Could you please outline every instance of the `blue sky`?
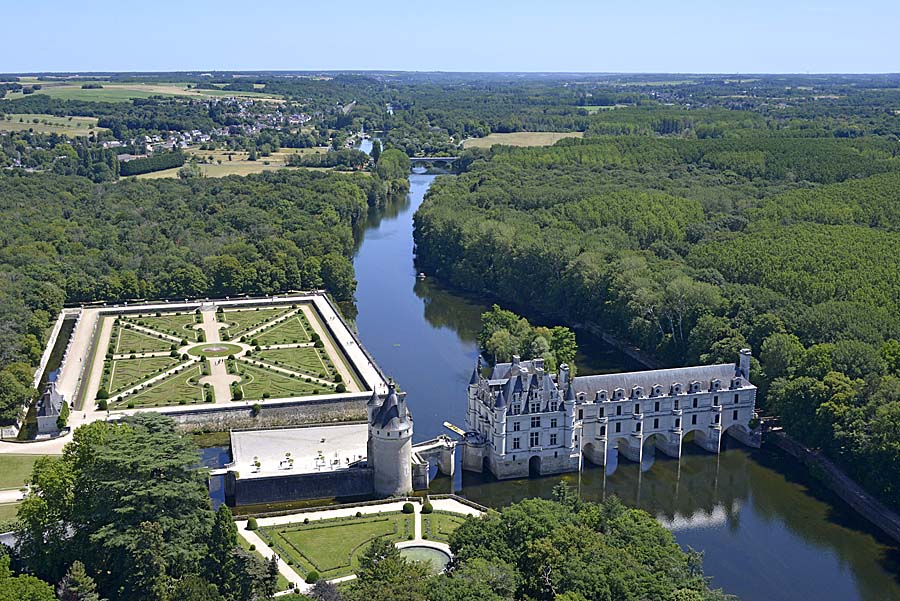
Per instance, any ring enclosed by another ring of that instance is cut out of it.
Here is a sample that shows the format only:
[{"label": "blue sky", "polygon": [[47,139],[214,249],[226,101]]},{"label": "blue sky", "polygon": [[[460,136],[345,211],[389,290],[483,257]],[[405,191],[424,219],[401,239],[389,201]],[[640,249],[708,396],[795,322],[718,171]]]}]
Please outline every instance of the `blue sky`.
[{"label": "blue sky", "polygon": [[57,71],[112,71],[301,69],[354,69],[478,71],[703,72],[728,73],[793,72],[900,72],[900,1],[726,0],[597,0],[493,1],[449,0],[402,2],[387,0],[282,0],[179,0],[112,1],[103,0],[2,0],[5,25],[0,40],[0,72]]}]

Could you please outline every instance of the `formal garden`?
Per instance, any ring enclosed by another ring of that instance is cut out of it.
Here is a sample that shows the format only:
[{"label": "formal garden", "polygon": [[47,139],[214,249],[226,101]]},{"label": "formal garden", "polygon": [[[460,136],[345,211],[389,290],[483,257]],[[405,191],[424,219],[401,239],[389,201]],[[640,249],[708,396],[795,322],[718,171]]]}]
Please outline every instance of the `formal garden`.
[{"label": "formal garden", "polygon": [[330,351],[337,345],[325,343],[318,332],[327,332],[320,322],[314,328],[309,319],[318,319],[313,312],[308,315],[301,304],[237,309],[217,309],[108,316],[102,319],[113,321],[100,327],[110,331],[96,399],[100,410],[144,408],[219,402],[288,398],[363,390],[354,372],[340,351],[335,358]]},{"label": "formal garden", "polygon": [[382,536],[395,543],[414,538],[414,526],[415,514],[406,514],[399,511],[324,520],[264,527],[258,531],[262,539],[291,566],[304,577],[314,570],[321,578],[332,579],[353,574],[358,566],[359,556],[373,540]]}]

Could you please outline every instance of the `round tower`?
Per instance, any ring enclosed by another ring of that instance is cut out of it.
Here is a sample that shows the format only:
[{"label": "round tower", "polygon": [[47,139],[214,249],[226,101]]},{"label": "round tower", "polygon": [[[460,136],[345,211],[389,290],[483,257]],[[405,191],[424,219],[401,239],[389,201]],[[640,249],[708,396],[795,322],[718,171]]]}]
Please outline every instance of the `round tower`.
[{"label": "round tower", "polygon": [[397,394],[394,384],[391,383],[384,401],[372,413],[369,423],[369,442],[370,456],[368,461],[374,468],[374,493],[380,496],[404,496],[412,490],[412,480],[411,465],[413,425],[404,398]]}]

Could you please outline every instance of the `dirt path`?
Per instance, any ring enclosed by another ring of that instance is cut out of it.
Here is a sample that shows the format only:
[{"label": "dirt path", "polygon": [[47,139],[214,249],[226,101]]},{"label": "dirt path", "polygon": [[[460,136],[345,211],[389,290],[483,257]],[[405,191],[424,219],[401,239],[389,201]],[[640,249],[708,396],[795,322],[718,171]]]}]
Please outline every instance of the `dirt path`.
[{"label": "dirt path", "polygon": [[[215,404],[225,404],[230,403],[232,398],[231,389],[231,384],[239,379],[239,376],[228,374],[226,357],[213,357],[208,359],[211,374],[199,380],[201,384],[210,384],[213,391]],[[215,310],[203,310],[201,313],[203,320],[199,327],[205,334],[206,343],[221,343],[220,330],[223,324],[218,321]]]}]

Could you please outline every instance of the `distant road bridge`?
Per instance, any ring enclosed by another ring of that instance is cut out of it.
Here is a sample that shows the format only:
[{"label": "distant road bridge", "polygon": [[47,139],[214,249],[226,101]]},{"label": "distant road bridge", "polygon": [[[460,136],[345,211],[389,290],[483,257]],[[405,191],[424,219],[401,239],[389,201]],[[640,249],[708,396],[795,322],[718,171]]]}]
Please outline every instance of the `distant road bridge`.
[{"label": "distant road bridge", "polygon": [[430,163],[441,162],[450,163],[454,162],[460,158],[457,156],[451,156],[447,157],[439,156],[434,156],[430,157],[409,157],[411,163]]}]

